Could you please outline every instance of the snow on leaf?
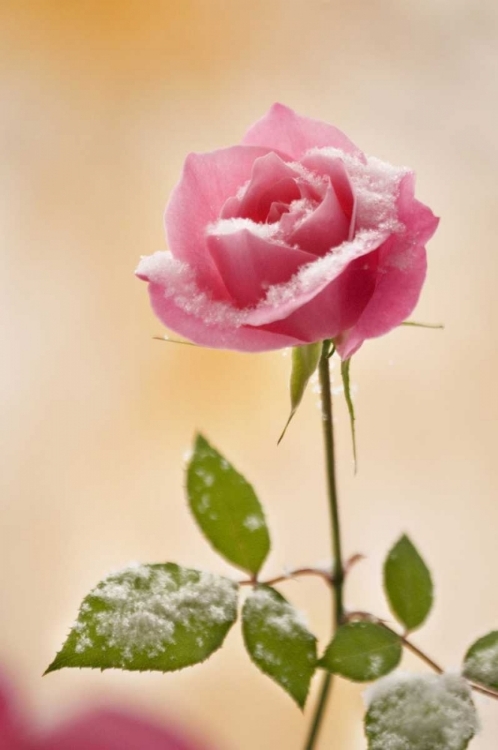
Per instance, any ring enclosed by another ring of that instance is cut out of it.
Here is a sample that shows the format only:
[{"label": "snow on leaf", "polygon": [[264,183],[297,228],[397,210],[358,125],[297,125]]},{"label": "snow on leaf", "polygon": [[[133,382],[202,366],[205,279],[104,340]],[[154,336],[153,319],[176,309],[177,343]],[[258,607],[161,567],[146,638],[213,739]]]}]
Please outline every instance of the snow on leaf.
[{"label": "snow on leaf", "polygon": [[374,684],[366,693],[368,709],[365,719],[365,726],[369,750],[464,750],[480,726],[467,682],[458,675],[418,675],[402,673],[395,673]]},{"label": "snow on leaf", "polygon": [[214,651],[220,647],[237,614],[237,584],[223,577],[167,563],[150,565],[132,565],[107,577],[97,585],[83,601],[76,621],[63,647],[47,670],[49,672],[65,667],[118,668],[128,670],[145,670],[172,671],[203,661]]},{"label": "snow on leaf", "polygon": [[262,507],[252,487],[238,471],[202,436],[198,434],[193,453],[187,468],[187,494],[190,507],[200,528],[212,546],[231,563],[254,575],[258,573],[270,549],[270,539]]},{"label": "snow on leaf", "polygon": [[248,652],[252,660],[262,671],[273,679],[291,695],[301,708],[304,706],[312,677],[316,667],[316,639],[308,630],[302,616],[274,589],[263,585],[257,587],[248,597],[242,610],[242,620],[244,641]]},{"label": "snow on leaf", "polygon": [[396,634],[381,625],[368,622],[352,622],[339,627],[319,664],[329,671],[354,681],[367,681],[374,680],[386,674],[397,666],[401,658],[402,650],[400,639]]},{"label": "snow on leaf", "polygon": [[493,631],[479,639],[469,648],[465,657],[463,673],[467,678],[494,689],[498,689],[498,631]]}]

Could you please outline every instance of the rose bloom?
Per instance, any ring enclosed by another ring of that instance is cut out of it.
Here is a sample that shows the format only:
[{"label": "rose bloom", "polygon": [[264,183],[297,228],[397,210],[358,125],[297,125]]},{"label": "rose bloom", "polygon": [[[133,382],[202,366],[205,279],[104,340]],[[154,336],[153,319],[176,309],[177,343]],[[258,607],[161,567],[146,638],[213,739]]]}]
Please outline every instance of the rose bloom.
[{"label": "rose bloom", "polygon": [[181,732],[176,729],[156,725],[145,720],[121,711],[104,709],[93,710],[48,732],[36,732],[20,711],[4,676],[0,671],[0,750],[208,750],[207,745],[187,739]]},{"label": "rose bloom", "polygon": [[141,259],[136,274],[148,282],[152,308],[166,327],[200,345],[244,351],[263,351],[333,339],[342,358],[347,359],[368,339],[385,333],[405,320],[416,305],[426,273],[425,245],[439,224],[432,211],[414,198],[414,172],[365,155],[336,127],[301,116],[278,103],[246,133],[241,144],[207,153],[190,154],[166,210],[165,221],[170,254],[163,251]]}]

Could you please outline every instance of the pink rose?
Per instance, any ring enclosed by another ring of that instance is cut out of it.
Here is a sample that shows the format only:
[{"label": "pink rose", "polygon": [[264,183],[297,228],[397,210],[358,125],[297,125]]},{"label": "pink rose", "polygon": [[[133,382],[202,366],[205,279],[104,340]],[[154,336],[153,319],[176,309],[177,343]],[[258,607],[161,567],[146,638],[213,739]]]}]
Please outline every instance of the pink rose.
[{"label": "pink rose", "polygon": [[207,745],[187,739],[178,730],[159,726],[121,711],[100,709],[91,711],[47,733],[35,733],[15,704],[10,687],[0,672],[0,750],[208,750]]},{"label": "pink rose", "polygon": [[250,128],[240,145],[202,154],[190,154],[166,210],[165,223],[171,253],[161,252],[141,259],[136,274],[148,282],[153,311],[168,328],[201,345],[245,351],[264,351],[334,338],[342,358],[349,358],[366,339],[382,335],[405,320],[416,304],[426,273],[425,245],[439,224],[430,209],[414,199],[414,173],[364,155],[342,132],[330,125],[300,116],[284,106],[275,103],[266,116]]}]

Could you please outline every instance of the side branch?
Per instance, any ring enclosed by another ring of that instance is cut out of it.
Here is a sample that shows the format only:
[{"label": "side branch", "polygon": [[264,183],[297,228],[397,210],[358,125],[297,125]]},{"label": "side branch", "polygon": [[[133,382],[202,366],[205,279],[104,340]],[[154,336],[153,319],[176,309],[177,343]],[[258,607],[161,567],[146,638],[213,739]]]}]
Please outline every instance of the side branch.
[{"label": "side branch", "polygon": [[[329,585],[333,587],[336,582],[333,574],[325,569],[319,568],[306,567],[293,570],[288,573],[260,582],[257,578],[247,579],[238,582],[239,585],[264,585],[271,586],[283,582],[296,579],[301,576],[315,576],[320,577]],[[344,566],[344,576],[348,575],[352,568],[359,562],[364,559],[364,555],[358,553],[351,556],[346,562]]]},{"label": "side branch", "polygon": [[[399,637],[404,646],[438,674],[444,674],[444,669],[410,640],[406,634],[400,634],[387,625],[385,621],[369,613],[360,611],[350,612],[344,617],[345,622],[354,621],[368,621],[380,625],[392,633]],[[468,679],[466,678],[471,689],[498,700],[498,691],[492,689]]]},{"label": "side branch", "polygon": [[317,568],[300,568],[287,573],[264,581],[260,581],[256,579],[248,579],[239,581],[239,585],[256,585],[258,584],[271,586],[283,582],[296,579],[301,576],[313,576],[321,577],[327,584],[332,586],[334,583],[333,575],[325,570]]}]

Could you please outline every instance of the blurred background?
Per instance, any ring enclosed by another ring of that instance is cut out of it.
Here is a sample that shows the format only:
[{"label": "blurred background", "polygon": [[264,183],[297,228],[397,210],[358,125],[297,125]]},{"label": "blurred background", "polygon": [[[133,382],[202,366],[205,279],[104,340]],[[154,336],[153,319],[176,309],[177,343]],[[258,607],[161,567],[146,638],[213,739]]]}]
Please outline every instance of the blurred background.
[{"label": "blurred background", "polygon": [[[276,575],[285,567],[327,561],[329,544],[317,393],[309,392],[282,445],[275,444],[287,415],[289,360],[280,352],[254,356],[184,347],[152,340],[164,331],[150,312],[145,286],[132,275],[139,257],[165,247],[161,214],[187,153],[231,145],[275,100],[340,127],[366,152],[418,171],[418,197],[443,218],[429,249],[429,275],[414,320],[445,324],[444,332],[404,328],[362,347],[351,368],[356,390],[359,473],[353,476],[349,426],[341,395],[335,399],[345,552],[368,555],[350,576],[346,604],[388,616],[381,589],[381,564],[386,551],[403,531],[410,533],[434,571],[437,603],[429,622],[413,639],[447,667],[457,667],[471,640],[498,626],[497,570],[498,560],[496,329],[498,318],[496,228],[498,157],[498,6],[491,0],[337,0],[3,0],[0,6],[0,96],[2,303],[0,502],[0,660],[14,677],[40,726],[52,725],[91,701],[132,706],[156,717],[186,721],[221,750],[300,749],[307,723],[290,699],[247,660],[236,628],[224,648],[203,665],[172,675],[65,671],[40,678],[73,622],[80,600],[103,575],[131,561],[174,561],[223,573],[228,571],[195,529],[184,500],[182,462],[196,429],[201,429],[256,486],[273,530],[273,551],[265,573]],[[319,748],[364,749],[361,687],[337,681]],[[285,583],[281,590],[304,612],[324,644],[329,634],[329,600],[320,580]],[[471,747],[481,750],[497,747],[498,703],[481,698],[484,730]],[[405,656],[406,669],[420,667]]]}]

